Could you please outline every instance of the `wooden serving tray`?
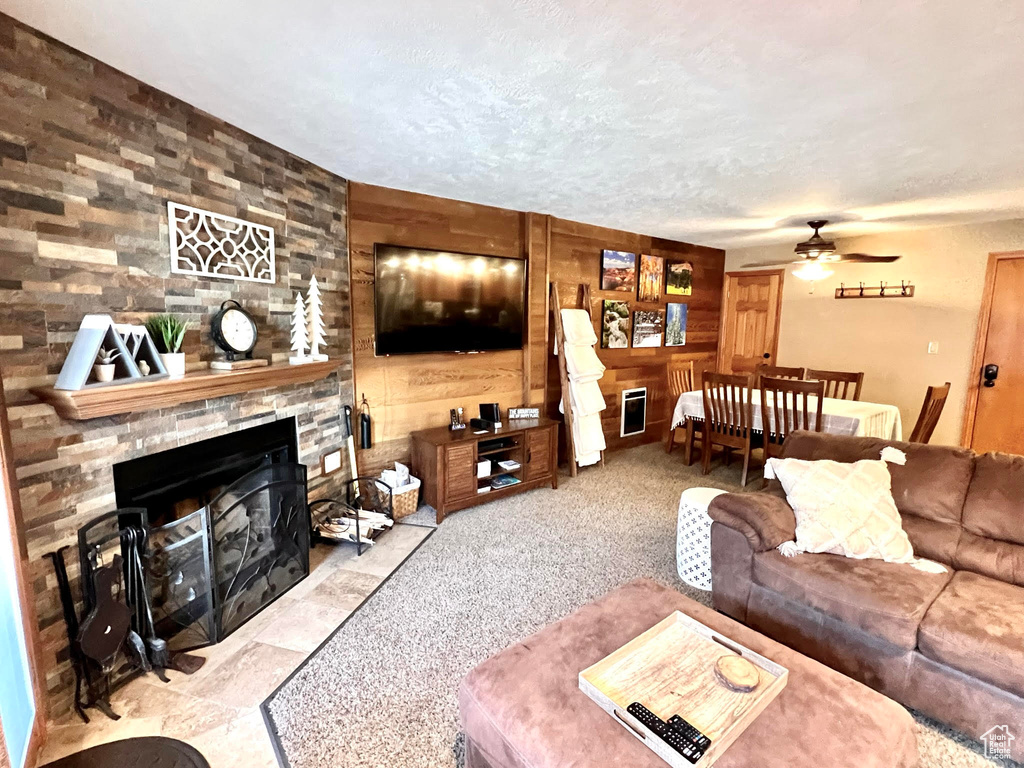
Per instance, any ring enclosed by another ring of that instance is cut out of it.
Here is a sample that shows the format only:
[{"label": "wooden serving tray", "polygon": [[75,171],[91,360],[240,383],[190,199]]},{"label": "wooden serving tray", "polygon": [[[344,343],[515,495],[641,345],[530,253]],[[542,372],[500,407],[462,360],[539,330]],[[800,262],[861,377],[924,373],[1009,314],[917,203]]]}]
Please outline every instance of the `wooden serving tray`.
[{"label": "wooden serving tray", "polygon": [[[785,687],[789,675],[786,669],[732,641],[681,612],[677,611],[579,675],[579,688],[674,768],[706,768],[712,765],[746,728]],[[639,702],[664,721],[677,714],[709,738],[712,744],[698,763],[691,763],[626,711],[632,702]],[[753,691],[741,694],[730,690],[716,678],[715,663],[721,656],[738,655],[756,665],[759,680]]]}]

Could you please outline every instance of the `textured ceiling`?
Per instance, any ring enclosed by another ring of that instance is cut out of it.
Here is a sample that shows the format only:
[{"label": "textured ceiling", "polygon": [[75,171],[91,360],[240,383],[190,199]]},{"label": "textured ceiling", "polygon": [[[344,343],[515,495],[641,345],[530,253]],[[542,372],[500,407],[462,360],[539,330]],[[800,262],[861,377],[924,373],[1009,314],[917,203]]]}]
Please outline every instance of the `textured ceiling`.
[{"label": "textured ceiling", "polygon": [[269,141],[352,179],[722,246],[800,238],[808,231],[791,226],[815,213],[843,221],[833,234],[883,231],[887,228],[1024,216],[1024,4],[1017,0],[843,0],[804,2],[653,0],[479,0],[371,0],[367,2],[256,0],[0,0],[0,8],[34,27]]}]

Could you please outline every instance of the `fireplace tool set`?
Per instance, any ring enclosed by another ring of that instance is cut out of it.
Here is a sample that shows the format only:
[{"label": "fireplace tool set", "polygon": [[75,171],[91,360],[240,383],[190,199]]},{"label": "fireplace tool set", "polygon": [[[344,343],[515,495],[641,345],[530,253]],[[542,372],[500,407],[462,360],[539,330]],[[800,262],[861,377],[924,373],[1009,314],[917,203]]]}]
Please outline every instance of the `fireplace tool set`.
[{"label": "fireplace tool set", "polygon": [[197,655],[169,654],[166,642],[157,636],[152,616],[144,557],[146,538],[146,512],[142,509],[124,509],[102,516],[79,530],[78,543],[81,582],[85,608],[80,616],[77,610],[65,562],[66,546],[47,554],[54,564],[76,682],[74,708],[84,721],[89,722],[85,709],[92,706],[112,719],[120,719],[110,705],[110,692],[138,674],[153,671],[162,681],[169,682],[164,669],[173,668],[191,675],[206,661]]}]

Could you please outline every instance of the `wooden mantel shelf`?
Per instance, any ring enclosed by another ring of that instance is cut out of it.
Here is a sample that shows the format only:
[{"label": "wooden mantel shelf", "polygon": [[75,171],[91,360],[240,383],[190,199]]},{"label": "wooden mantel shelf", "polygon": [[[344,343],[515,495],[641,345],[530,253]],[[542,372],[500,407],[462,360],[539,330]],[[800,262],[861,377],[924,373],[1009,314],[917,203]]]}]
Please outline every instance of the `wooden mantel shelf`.
[{"label": "wooden mantel shelf", "polygon": [[50,387],[32,389],[32,393],[55,408],[58,414],[67,419],[84,420],[126,413],[143,412],[201,400],[217,398],[257,390],[311,382],[326,378],[338,369],[339,361],[330,360],[299,365],[280,364],[238,371],[220,372],[209,370],[190,373],[181,378],[89,388],[75,391],[56,390]]}]

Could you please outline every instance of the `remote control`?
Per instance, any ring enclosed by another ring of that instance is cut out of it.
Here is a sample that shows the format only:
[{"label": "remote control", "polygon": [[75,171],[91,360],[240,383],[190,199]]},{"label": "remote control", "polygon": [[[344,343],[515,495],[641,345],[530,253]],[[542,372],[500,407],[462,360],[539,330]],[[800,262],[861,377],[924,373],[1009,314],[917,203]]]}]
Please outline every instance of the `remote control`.
[{"label": "remote control", "polygon": [[661,738],[690,762],[696,764],[703,756],[711,743],[710,739],[678,715],[674,715],[667,723],[637,701],[627,707],[627,711],[646,727]]},{"label": "remote control", "polygon": [[678,715],[674,715],[667,723],[669,727],[681,733],[692,741],[705,752],[710,743],[710,739]]}]

